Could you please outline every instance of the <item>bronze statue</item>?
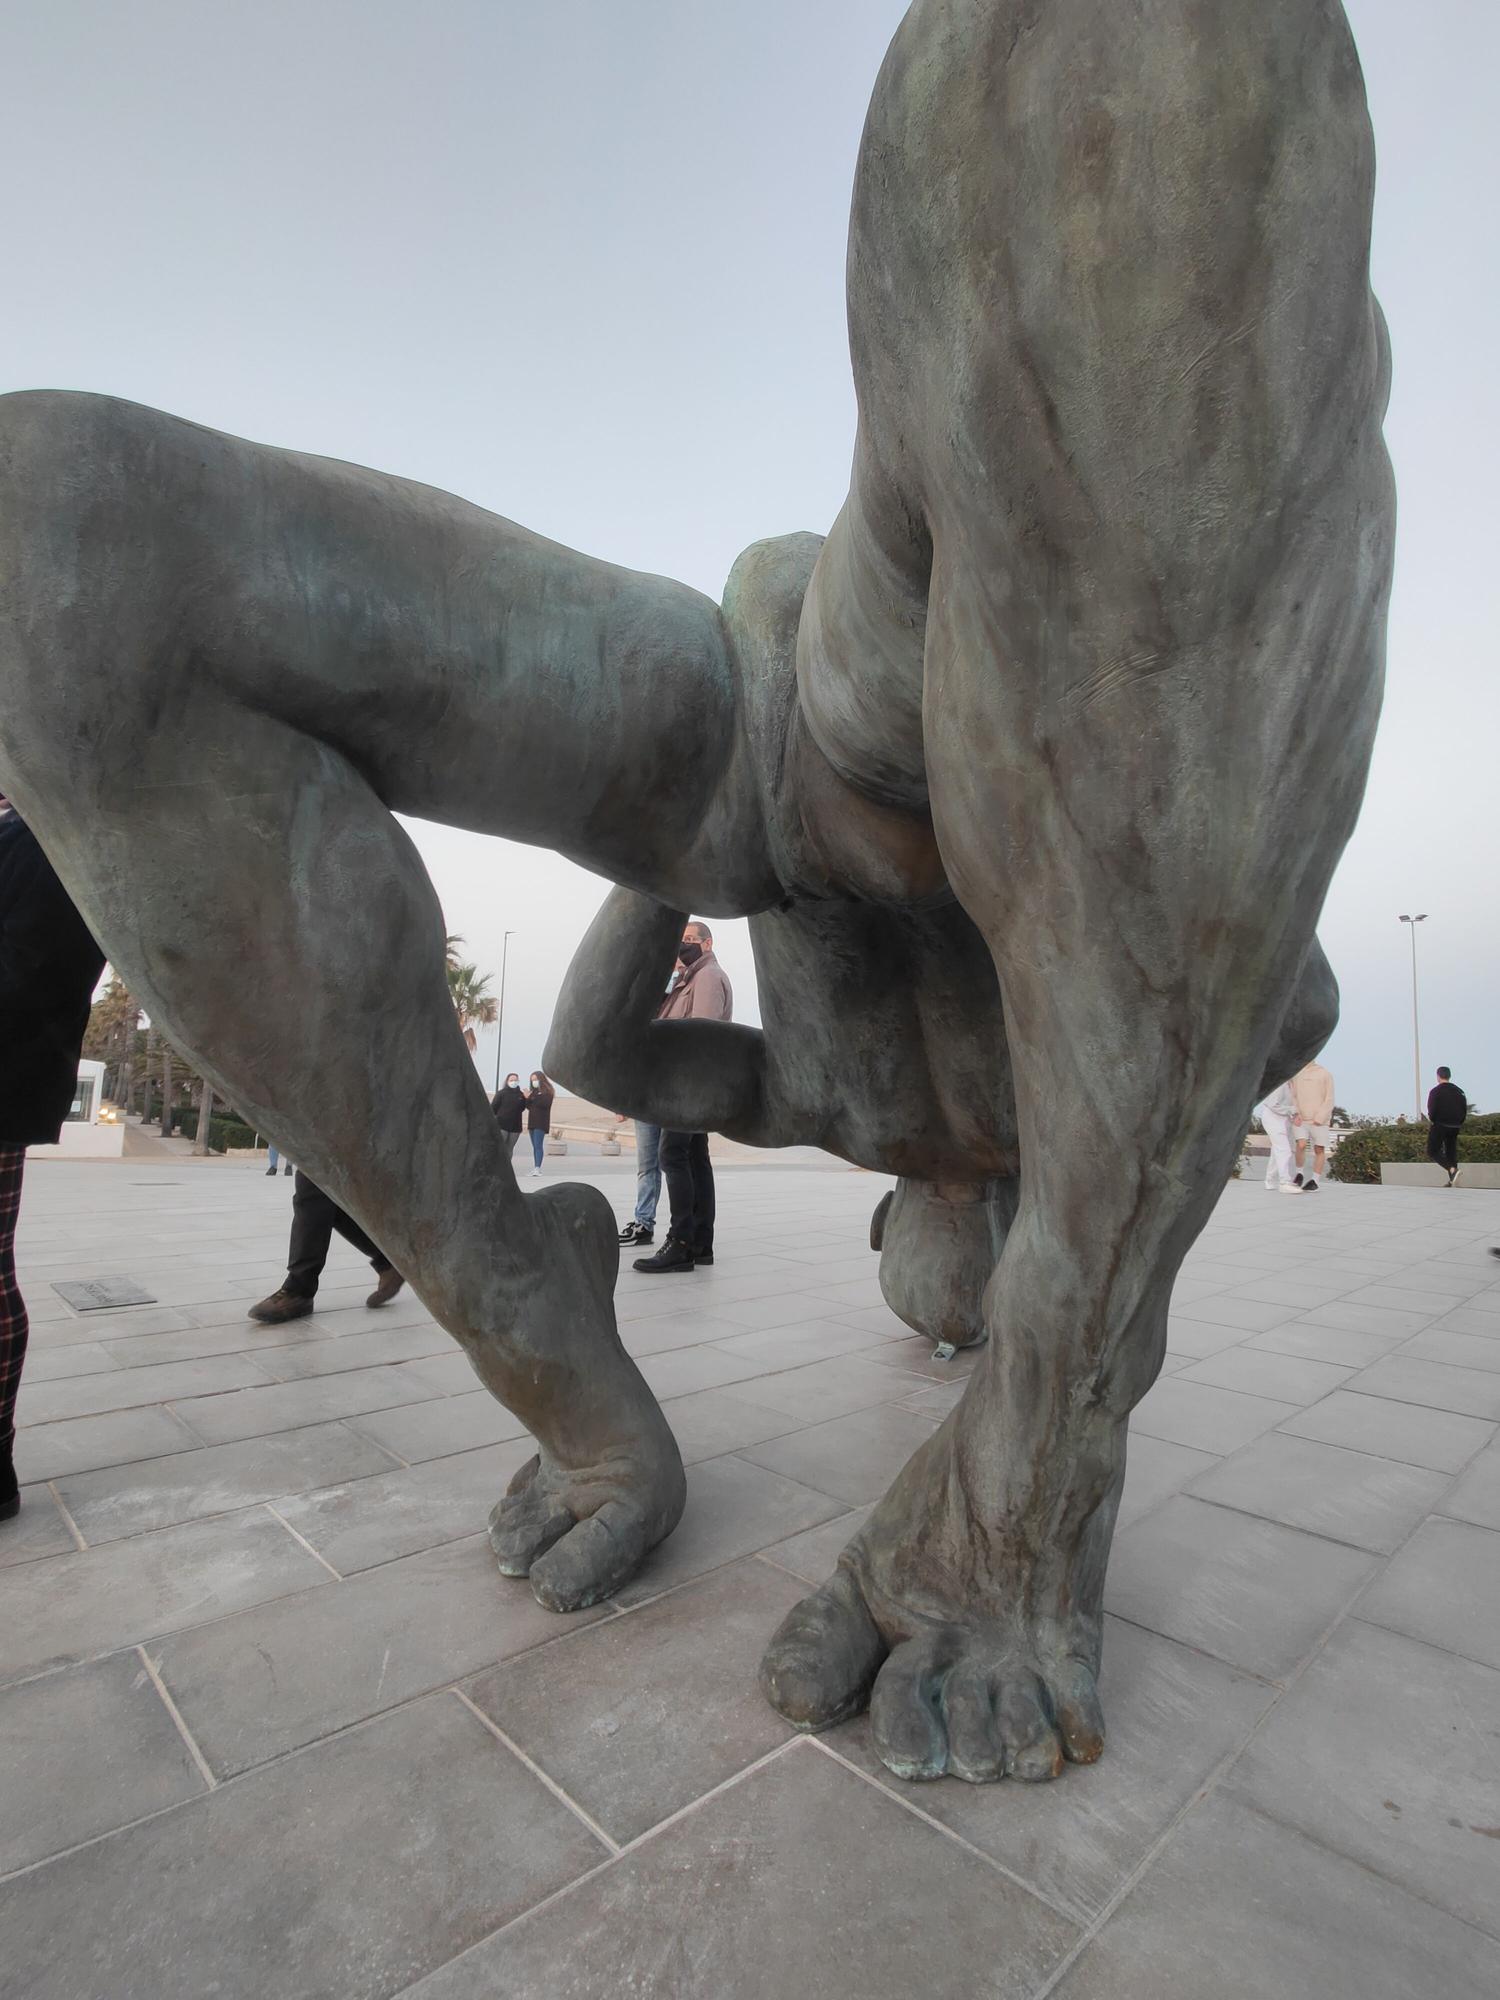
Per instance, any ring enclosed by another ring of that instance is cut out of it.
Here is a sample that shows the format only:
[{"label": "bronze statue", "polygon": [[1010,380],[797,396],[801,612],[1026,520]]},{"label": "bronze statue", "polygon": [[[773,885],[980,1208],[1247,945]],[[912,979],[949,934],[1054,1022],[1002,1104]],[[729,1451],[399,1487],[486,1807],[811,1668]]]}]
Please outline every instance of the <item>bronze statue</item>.
[{"label": "bronze statue", "polygon": [[[522,1197],[447,1000],[439,907],[396,810],[555,848],[619,882],[570,973],[547,1061],[563,1081],[660,1124],[819,1144],[900,1178],[877,1220],[888,1296],[914,1325],[986,1346],[961,1403],[909,1462],[837,1567],[771,1640],[762,1680],[783,1715],[815,1729],[870,1703],[881,1757],[905,1776],[1046,1777],[1100,1754],[1100,1600],[1132,1409],[1160,1369],[1173,1276],[1224,1185],[1256,1093],[1316,1053],[1337,1005],[1313,927],[1359,805],[1379,704],[1394,502],[1381,434],[1387,350],[1367,274],[1373,155],[1358,61],[1336,0],[915,0],[877,80],[854,188],[847,284],[860,423],[849,498],[825,541],[797,534],[749,549],[718,607],[689,589],[582,557],[441,492],[359,468],[254,445],[106,397],[47,392],[0,399],[0,772],[113,961],[215,1085],[282,1144],[378,1240],[541,1448],[491,1520],[500,1565],[561,1611],[614,1591],[680,1516],[684,1479],[668,1423],[615,1334],[615,1225],[598,1192],[564,1184]],[[752,917],[766,1029],[650,1021],[684,912]]]}]

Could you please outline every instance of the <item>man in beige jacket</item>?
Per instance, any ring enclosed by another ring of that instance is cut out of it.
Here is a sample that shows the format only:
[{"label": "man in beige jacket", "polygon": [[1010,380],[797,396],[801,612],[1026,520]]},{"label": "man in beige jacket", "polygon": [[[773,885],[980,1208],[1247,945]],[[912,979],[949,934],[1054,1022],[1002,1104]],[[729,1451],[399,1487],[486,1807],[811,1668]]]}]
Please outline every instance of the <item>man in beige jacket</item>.
[{"label": "man in beige jacket", "polygon": [[[1314,1060],[1303,1067],[1293,1079],[1291,1087],[1297,1110],[1294,1133],[1298,1182],[1306,1192],[1316,1191],[1320,1177],[1324,1174],[1328,1150],[1331,1143],[1334,1102],[1334,1082],[1330,1072]],[[1306,1174],[1307,1155],[1309,1144],[1313,1154],[1313,1173]]]},{"label": "man in beige jacket", "polygon": [[[670,1204],[670,1225],[666,1240],[653,1256],[634,1260],[634,1269],[651,1274],[694,1270],[699,1265],[712,1264],[716,1207],[715,1186],[706,1133],[662,1130],[659,1156]],[[728,1021],[732,1018],[732,988],[713,952],[710,927],[696,920],[686,926],[679,952],[679,970],[658,1017],[662,1021],[693,1019]]]}]

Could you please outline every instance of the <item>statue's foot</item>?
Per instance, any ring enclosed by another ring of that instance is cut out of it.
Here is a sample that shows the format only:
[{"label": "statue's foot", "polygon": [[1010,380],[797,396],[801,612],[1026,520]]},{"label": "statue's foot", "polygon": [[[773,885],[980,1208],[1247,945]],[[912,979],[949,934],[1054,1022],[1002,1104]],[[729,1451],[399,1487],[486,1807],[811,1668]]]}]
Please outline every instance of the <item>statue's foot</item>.
[{"label": "statue's foot", "polygon": [[534,1595],[545,1608],[561,1612],[583,1609],[608,1597],[631,1577],[649,1551],[671,1531],[681,1516],[686,1486],[677,1449],[668,1433],[666,1446],[649,1466],[614,1457],[606,1468],[567,1469],[536,1456],[520,1469],[490,1516],[489,1537],[503,1575],[529,1577]]},{"label": "statue's foot", "polygon": [[955,1521],[946,1461],[954,1433],[947,1425],[919,1452],[841,1559],[833,1578],[794,1607],[771,1641],[760,1669],[761,1686],[776,1710],[800,1730],[823,1730],[870,1707],[872,1740],[884,1765],[901,1778],[919,1780],[951,1775],[974,1784],[1010,1777],[1038,1781],[1060,1776],[1066,1762],[1088,1763],[1100,1757],[1106,1731],[1097,1689],[1097,1618],[1072,1620],[1028,1611],[1038,1594],[1020,1556],[995,1553],[1004,1543],[972,1523]]}]

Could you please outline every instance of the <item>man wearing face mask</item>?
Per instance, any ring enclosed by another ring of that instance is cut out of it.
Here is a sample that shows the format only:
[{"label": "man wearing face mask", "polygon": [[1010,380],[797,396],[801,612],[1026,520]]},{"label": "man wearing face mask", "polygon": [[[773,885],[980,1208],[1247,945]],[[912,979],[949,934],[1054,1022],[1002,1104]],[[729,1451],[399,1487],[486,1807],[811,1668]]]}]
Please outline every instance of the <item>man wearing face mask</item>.
[{"label": "man wearing face mask", "polygon": [[[698,1265],[714,1263],[715,1188],[706,1132],[661,1131],[659,1158],[670,1204],[670,1224],[666,1241],[653,1256],[636,1259],[633,1268],[644,1273],[691,1271]],[[732,1017],[732,988],[713,952],[711,930],[696,919],[685,927],[678,957],[679,970],[658,1018],[664,1021],[694,1019],[729,1021]]]}]

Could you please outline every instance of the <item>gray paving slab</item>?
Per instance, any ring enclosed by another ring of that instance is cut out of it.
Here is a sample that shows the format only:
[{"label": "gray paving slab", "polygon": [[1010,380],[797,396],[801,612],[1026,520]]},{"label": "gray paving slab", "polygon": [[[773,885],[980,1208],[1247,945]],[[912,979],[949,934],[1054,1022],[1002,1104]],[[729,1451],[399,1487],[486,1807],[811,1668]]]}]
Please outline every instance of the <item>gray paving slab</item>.
[{"label": "gray paving slab", "polygon": [[1295,1413],[1296,1404],[1197,1382],[1190,1382],[1176,1375],[1159,1378],[1131,1415],[1131,1431],[1222,1455],[1234,1450]]},{"label": "gray paving slab", "polygon": [[[523,1424],[482,1388],[477,1388],[463,1395],[431,1397],[399,1407],[382,1406],[352,1419],[355,1428],[410,1464],[526,1437]],[[336,1376],[333,1381],[350,1379]]]},{"label": "gray paving slab", "polygon": [[1300,1321],[1293,1321],[1249,1338],[1243,1344],[1244,1351],[1264,1351],[1329,1363],[1349,1369],[1359,1369],[1369,1365],[1401,1344],[1403,1336],[1384,1334],[1362,1334],[1343,1329],[1316,1326]]},{"label": "gray paving slab", "polygon": [[67,1346],[49,1347],[44,1346],[28,1347],[25,1365],[25,1382],[32,1385],[88,1375],[115,1368],[116,1361],[111,1351],[112,1344],[94,1341],[81,1341]]},{"label": "gray paving slab", "polygon": [[627,1352],[636,1357],[667,1353],[679,1348],[699,1346],[722,1338],[732,1339],[743,1335],[744,1329],[731,1321],[707,1312],[682,1311],[674,1314],[645,1315],[636,1319],[620,1320],[618,1330]]},{"label": "gray paving slab", "polygon": [[643,1376],[661,1403],[668,1404],[675,1398],[760,1375],[762,1367],[754,1360],[725,1353],[707,1343],[639,1357],[637,1364]]},{"label": "gray paving slab", "polygon": [[771,1545],[760,1552],[760,1558],[788,1572],[806,1584],[819,1585],[832,1574],[841,1553],[870,1514],[871,1507],[863,1506],[838,1515],[831,1520]]},{"label": "gray paving slab", "polygon": [[1500,1419],[1500,1374],[1393,1353],[1377,1361],[1349,1380],[1350,1393],[1373,1395],[1452,1412],[1493,1422]]},{"label": "gray paving slab", "polygon": [[1232,1790],[1265,1812],[1491,1934],[1500,1937],[1500,1673],[1354,1618],[1346,1622],[1285,1696],[1242,1755],[1227,1780]]},{"label": "gray paving slab", "polygon": [[323,1588],[309,1590],[149,1645],[148,1652],[216,1776],[232,1775],[437,1687],[456,1682],[515,1652],[576,1635],[589,1623],[608,1614],[604,1607],[566,1617],[542,1609],[523,1580],[502,1578],[484,1535],[447,1543]]},{"label": "gray paving slab", "polygon": [[1495,1423],[1375,1396],[1337,1391],[1309,1409],[1290,1417],[1278,1428],[1290,1435],[1303,1436],[1437,1470],[1457,1472],[1497,1433]]},{"label": "gray paving slab", "polygon": [[118,1368],[61,1381],[38,1382],[33,1388],[24,1374],[16,1420],[27,1427],[132,1408],[171,1402],[180,1398],[217,1397],[221,1392],[256,1387],[268,1379],[251,1357],[245,1355],[229,1355],[150,1366]]},{"label": "gray paving slab", "polygon": [[830,1319],[815,1319],[729,1337],[719,1336],[712,1343],[715,1351],[755,1363],[758,1370],[786,1369],[820,1361],[843,1354],[884,1346],[888,1337]]},{"label": "gray paving slab", "polygon": [[1210,1325],[1181,1317],[1175,1311],[1168,1320],[1167,1352],[1191,1359],[1203,1359],[1239,1344],[1245,1337],[1244,1330],[1233,1326]]},{"label": "gray paving slab", "polygon": [[[453,1338],[427,1317],[409,1325],[378,1326],[368,1331],[280,1346],[257,1355],[257,1362],[266,1375],[282,1381],[339,1373],[371,1366],[455,1355]],[[472,1370],[464,1386],[473,1387]]]},{"label": "gray paving slab", "polygon": [[[19,1869],[204,1792],[208,1786],[141,1659],[134,1649],[0,1689],[0,1796],[8,1803],[0,1816],[0,1875]],[[0,1989],[8,1977],[0,1952]]]},{"label": "gray paving slab", "polygon": [[1247,1332],[1264,1330],[1285,1320],[1289,1310],[1284,1302],[1242,1298],[1224,1292],[1178,1309],[1175,1316],[1205,1324],[1243,1330]]},{"label": "gray paving slab", "polygon": [[655,1601],[632,1616],[607,1621],[563,1646],[546,1647],[507,1662],[469,1683],[467,1693],[524,1753],[567,1791],[615,1841],[626,1844],[777,1747],[791,1732],[760,1695],[755,1674],[767,1637],[804,1593],[802,1582],[753,1558],[728,1567]]},{"label": "gray paving slab", "polygon": [[391,1470],[394,1462],[389,1454],[342,1423],[327,1423],[235,1443],[173,1454],[154,1460],[78,1474],[56,1482],[59,1496],[89,1545],[114,1541],[197,1518],[231,1512],[313,1487]]},{"label": "gray paving slab", "polygon": [[227,1785],[198,1800],[0,1885],[0,1930],[5,1938],[4,1991],[30,2000],[202,2000],[207,1991],[222,2000],[385,2000],[582,1873],[606,1850],[452,1693],[427,1699]]},{"label": "gray paving slab", "polygon": [[1491,1444],[1474,1459],[1465,1474],[1443,1499],[1439,1510],[1442,1514],[1492,1529],[1500,1529],[1500,1449]]},{"label": "gray paving slab", "polygon": [[1477,1335],[1449,1329],[1445,1324],[1430,1328],[1403,1344],[1396,1352],[1401,1357],[1435,1362],[1476,1370],[1500,1373],[1500,1328],[1493,1334]]},{"label": "gray paving slab", "polygon": [[296,1542],[284,1526],[263,1509],[180,1526],[101,1547],[0,1570],[0,1682],[14,1680],[75,1659],[101,1654],[332,1579],[323,1565]]},{"label": "gray paving slab", "polygon": [[1500,1970],[1493,1940],[1237,1801],[1219,1797],[1196,1809],[1175,1833],[1164,1853],[1054,1990],[1056,2000],[1315,2000],[1492,2000]]},{"label": "gray paving slab", "polygon": [[1173,1443],[1142,1432],[1129,1435],[1125,1479],[1115,1530],[1119,1533],[1155,1509],[1194,1478],[1221,1463],[1215,1455]]},{"label": "gray paving slab", "polygon": [[[982,1994],[989,2000],[1030,2000],[1077,1934],[1067,1920],[809,1742],[802,1742],[661,1831],[553,1905],[513,1926],[414,1989],[408,2000],[473,2000],[479,1995],[563,1994],[586,2000],[629,1994],[649,2000],[850,2000],[910,2000],[915,1993]],[[870,1856],[882,1856],[878,1882],[871,1880]]]},{"label": "gray paving slab", "polygon": [[[1041,1786],[1007,1782],[999,1788],[944,1784],[921,1787],[920,1809],[1001,1863],[1055,1906],[1086,1922],[1097,1915],[1217,1766],[1243,1746],[1275,1697],[1267,1683],[1117,1619],[1107,1619],[1100,1689],[1106,1710],[1107,1751],[1096,1767],[1069,1767],[1059,1781]],[[834,1732],[829,1743],[899,1795],[910,1798],[912,1790],[885,1772],[872,1748],[867,1717]]]},{"label": "gray paving slab", "polygon": [[149,1407],[17,1429],[15,1463],[18,1477],[23,1483],[63,1477],[80,1470],[151,1459],[176,1451],[195,1449],[202,1440],[166,1408]]},{"label": "gray paving slab", "polygon": [[1179,1495],[1116,1538],[1106,1589],[1106,1608],[1134,1623],[1200,1649],[1231,1664],[1276,1680],[1285,1677],[1310,1653],[1376,1567],[1376,1559],[1362,1551]]},{"label": "gray paving slab", "polygon": [[749,1555],[847,1511],[846,1505],[829,1495],[765,1469],[734,1453],[687,1467],[687,1505],[680,1526],[647,1559],[635,1577],[617,1593],[615,1602],[630,1606],[744,1555]]},{"label": "gray paving slab", "polygon": [[1360,1618],[1500,1669],[1500,1532],[1460,1521],[1433,1519],[1423,1524],[1360,1599],[1357,1608]]},{"label": "gray paving slab", "polygon": [[334,1419],[364,1414],[431,1399],[433,1392],[421,1384],[401,1380],[397,1369],[382,1366],[321,1378],[248,1388],[178,1401],[171,1406],[205,1443],[226,1443]]},{"label": "gray paving slab", "polygon": [[860,1411],[740,1450],[738,1457],[834,1497],[849,1507],[878,1499],[914,1450],[935,1430],[934,1420],[890,1405]]},{"label": "gray paving slab", "polygon": [[443,1457],[277,1500],[277,1513],[343,1576],[481,1531],[513,1475],[534,1454],[534,1443],[526,1437]]},{"label": "gray paving slab", "polygon": [[1305,1406],[1346,1383],[1354,1370],[1315,1360],[1238,1345],[1180,1371],[1183,1382],[1202,1382],[1252,1395]]},{"label": "gray paving slab", "polygon": [[691,1464],[779,1436],[798,1428],[797,1420],[780,1411],[765,1408],[734,1384],[676,1398],[667,1409],[667,1416],[685,1464]]},{"label": "gray paving slab", "polygon": [[794,1424],[805,1425],[829,1420],[863,1409],[900,1401],[926,1385],[903,1370],[873,1365],[869,1349],[855,1355],[839,1356],[792,1370],[758,1374],[741,1382],[736,1391],[760,1407],[781,1412]]},{"label": "gray paving slab", "polygon": [[36,1483],[21,1488],[21,1512],[0,1530],[0,1568],[7,1567],[73,1551],[77,1545],[48,1486]]},{"label": "gray paving slab", "polygon": [[1192,1480],[1186,1489],[1194,1497],[1375,1552],[1391,1554],[1442,1499],[1451,1482],[1450,1475],[1273,1431],[1263,1436]]}]

